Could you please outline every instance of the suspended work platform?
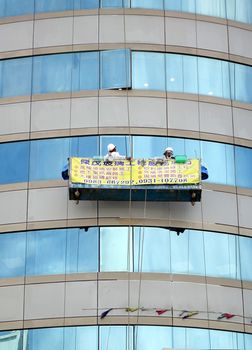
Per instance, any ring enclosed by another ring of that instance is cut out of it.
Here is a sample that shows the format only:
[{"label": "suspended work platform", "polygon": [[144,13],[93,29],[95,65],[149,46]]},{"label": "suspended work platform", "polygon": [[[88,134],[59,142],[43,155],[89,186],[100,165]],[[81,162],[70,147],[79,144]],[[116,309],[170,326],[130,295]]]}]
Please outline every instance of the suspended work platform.
[{"label": "suspended work platform", "polygon": [[201,182],[200,159],[188,159],[183,156],[178,156],[171,160],[155,159],[143,159],[106,161],[96,158],[70,158],[69,162],[69,196],[70,200],[94,200],[117,201],[170,201],[197,202],[201,200]]}]

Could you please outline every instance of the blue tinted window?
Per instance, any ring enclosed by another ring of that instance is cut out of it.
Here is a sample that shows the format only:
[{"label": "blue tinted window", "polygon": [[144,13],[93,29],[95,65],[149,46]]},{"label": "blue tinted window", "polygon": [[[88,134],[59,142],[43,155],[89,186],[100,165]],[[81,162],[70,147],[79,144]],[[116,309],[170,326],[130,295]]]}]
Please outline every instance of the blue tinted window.
[{"label": "blue tinted window", "polygon": [[27,233],[27,252],[26,275],[43,275],[64,274],[65,272],[66,243],[66,230],[46,230],[44,231],[35,231]]},{"label": "blue tinted window", "polygon": [[100,54],[100,89],[122,88],[126,88],[131,86],[130,73],[130,50],[114,50],[112,51],[102,51]]},{"label": "blue tinted window", "polygon": [[243,101],[245,102],[252,101],[252,88],[251,90],[252,82],[252,71],[251,67],[243,65],[237,64],[231,64],[231,70],[230,68],[232,80],[232,88],[233,94],[232,98],[236,100]]},{"label": "blue tinted window", "polygon": [[16,1],[18,0],[0,0],[0,16],[15,16],[28,14],[32,14],[34,10],[34,0],[22,0],[22,3],[18,2]]},{"label": "blue tinted window", "polygon": [[252,239],[250,238],[244,237],[240,237],[239,242],[240,253],[241,269],[241,277],[244,281],[245,280],[251,281],[252,279],[251,260],[252,252]]},{"label": "blue tinted window", "polygon": [[166,87],[167,91],[174,91],[190,93],[198,93],[198,85],[197,62],[197,57],[177,55],[170,54],[166,56]]},{"label": "blue tinted window", "polygon": [[72,157],[91,157],[99,155],[99,137],[97,136],[84,136],[82,137],[78,137],[70,138],[71,156]]},{"label": "blue tinted window", "polygon": [[131,7],[134,8],[141,8],[154,9],[158,9],[162,10],[164,8],[163,3],[164,0],[131,0]]},{"label": "blue tinted window", "polygon": [[28,331],[28,338],[29,350],[42,350],[49,349],[60,350],[64,349],[63,336],[63,334],[64,328],[44,328],[40,329],[32,329]]},{"label": "blue tinted window", "polygon": [[108,144],[112,143],[113,144],[117,147],[117,151],[122,155],[125,155],[130,156],[131,154],[130,140],[128,136],[118,136],[112,135],[110,136],[101,136],[100,139],[100,154],[101,156],[105,156],[107,154],[108,150],[107,148]]},{"label": "blue tinted window", "polygon": [[205,233],[204,238],[205,247],[206,265],[206,274],[209,276],[217,276],[238,279],[240,278],[240,271],[238,249],[238,237],[230,235],[219,234],[211,232],[212,233]]},{"label": "blue tinted window", "polygon": [[132,86],[134,89],[161,90],[165,90],[165,55],[161,53],[141,52],[132,52]]},{"label": "blue tinted window", "polygon": [[94,272],[98,271],[98,228],[89,228],[88,230],[82,229],[72,229],[67,231],[67,256],[66,273],[87,272]]},{"label": "blue tinted window", "polygon": [[155,272],[170,273],[170,241],[169,230],[162,229],[156,228],[134,228],[134,271],[151,272]]},{"label": "blue tinted window", "polygon": [[28,173],[29,151],[29,142],[25,142],[2,143],[0,146],[0,159],[1,165],[0,180],[0,184],[12,183],[21,182],[26,182],[28,179]]},{"label": "blue tinted window", "polygon": [[227,2],[226,0],[227,12],[227,17],[230,19],[247,23],[252,23],[252,4],[251,0],[228,0]]},{"label": "blue tinted window", "polygon": [[99,8],[99,0],[75,0],[74,5],[75,3],[75,9],[94,9]]},{"label": "blue tinted window", "polygon": [[[133,349],[132,342],[133,338],[128,335],[128,327],[122,326],[103,326],[105,327],[100,327],[100,345],[99,350],[118,350],[118,348],[125,350],[131,350]],[[130,326],[129,329],[131,329]]]},{"label": "blue tinted window", "polygon": [[61,349],[77,350],[81,350],[85,349],[90,350],[98,350],[98,327],[92,326],[87,326],[83,327],[65,327],[64,330],[64,347]]},{"label": "blue tinted window", "polygon": [[104,8],[118,8],[129,7],[129,4],[130,0],[100,0],[101,2],[101,7]]},{"label": "blue tinted window", "polygon": [[85,52],[83,53],[77,53],[73,54],[73,74],[72,89],[73,91],[84,90],[94,90],[99,89],[99,52]]},{"label": "blue tinted window", "polygon": [[195,0],[186,0],[188,1],[180,0],[164,0],[165,2],[165,9],[168,10],[177,11],[190,12],[194,13],[195,11]]},{"label": "blue tinted window", "polygon": [[32,181],[52,179],[57,179],[61,178],[61,173],[63,165],[67,163],[67,159],[70,151],[69,146],[69,138],[59,138],[57,139],[52,139],[31,141],[30,162],[30,180]]},{"label": "blue tinted window", "polygon": [[252,188],[252,150],[248,148],[242,147],[237,147],[239,146],[235,147],[235,156],[236,176],[236,182],[237,186],[242,187]]},{"label": "blue tinted window", "polygon": [[166,348],[171,348],[173,347],[172,342],[172,337],[171,328],[169,327],[147,326],[138,326],[135,332],[135,341],[136,349],[143,350],[158,350]]},{"label": "blue tinted window", "polygon": [[0,234],[0,278],[10,277],[25,276],[25,259],[26,237],[26,233],[12,233],[10,234]]},{"label": "blue tinted window", "polygon": [[[226,18],[226,8],[225,4],[226,0],[213,0],[209,1],[201,0],[196,0],[196,13],[210,16],[214,16],[219,17]],[[227,0],[228,3],[231,0]]]},{"label": "blue tinted window", "polygon": [[31,78],[32,64],[32,60],[29,56],[29,58],[21,58],[15,59],[3,60],[2,63],[1,85],[1,97],[6,97],[26,95],[31,95]]},{"label": "blue tinted window", "polygon": [[132,236],[131,231],[128,227],[122,228],[124,227],[116,228],[111,227],[109,228],[105,227],[100,229],[100,271],[131,271],[131,255],[130,253],[132,245]]},{"label": "blue tinted window", "polygon": [[73,1],[75,0],[35,0],[35,11],[38,12],[45,12],[64,11],[73,9]]},{"label": "blue tinted window", "polygon": [[56,55],[35,56],[33,66],[33,93],[65,92],[71,90],[71,82],[72,60],[72,54],[54,54]]},{"label": "blue tinted window", "polygon": [[230,91],[229,68],[229,63],[224,61],[212,59],[204,58],[200,57],[202,58],[198,58],[198,68],[199,90],[199,94],[214,96],[225,98],[230,98]]}]

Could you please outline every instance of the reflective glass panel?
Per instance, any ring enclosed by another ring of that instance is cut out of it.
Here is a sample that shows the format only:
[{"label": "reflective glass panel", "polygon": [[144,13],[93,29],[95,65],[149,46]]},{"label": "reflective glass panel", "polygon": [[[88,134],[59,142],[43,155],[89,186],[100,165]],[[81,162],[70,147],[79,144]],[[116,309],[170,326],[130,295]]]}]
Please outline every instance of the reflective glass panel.
[{"label": "reflective glass panel", "polygon": [[238,238],[234,235],[229,235],[219,234],[211,232],[212,233],[205,233],[204,238],[205,247],[206,265],[206,274],[209,276],[216,276],[232,278],[236,279],[240,279],[240,272],[238,242]]},{"label": "reflective glass panel", "polygon": [[188,1],[180,0],[164,0],[165,4],[165,8],[166,10],[179,11],[186,12],[190,12],[194,13],[195,11],[195,0],[186,0]]},{"label": "reflective glass panel", "polygon": [[132,52],[132,89],[157,90],[165,90],[165,55],[161,53],[141,52]]},{"label": "reflective glass panel", "polygon": [[103,326],[105,327],[100,327],[100,345],[99,349],[102,350],[118,350],[118,346],[121,350],[132,350],[133,348],[132,339],[132,335],[131,327],[119,326]]},{"label": "reflective glass panel", "polygon": [[135,332],[135,338],[134,342],[136,347],[136,350],[158,350],[166,348],[172,348],[172,335],[171,328],[167,327],[149,326],[137,326]]},{"label": "reflective glass panel", "polygon": [[237,186],[242,187],[252,188],[252,150],[248,148],[242,147],[237,147],[239,146],[235,147],[235,157],[236,177],[236,182]]},{"label": "reflective glass panel", "polygon": [[83,53],[77,53],[73,54],[73,72],[72,89],[73,91],[86,90],[94,90],[99,89],[99,52],[85,52]]},{"label": "reflective glass panel", "polygon": [[43,350],[47,349],[60,350],[64,349],[63,336],[64,327],[60,328],[48,328],[34,329],[28,330],[28,343],[29,345],[28,350]]},{"label": "reflective glass panel", "polygon": [[75,9],[95,9],[99,8],[99,0],[75,0],[74,3]]},{"label": "reflective glass panel", "polygon": [[131,254],[132,246],[132,237],[131,230],[127,227],[117,227],[113,228],[113,227],[108,228],[104,227],[100,229],[100,271],[131,271],[132,252]]},{"label": "reflective glass panel", "polygon": [[252,279],[251,258],[252,254],[252,239],[245,237],[240,237],[239,242],[240,259],[241,267],[241,277],[244,281],[245,280],[251,281]]},{"label": "reflective glass panel", "polygon": [[118,8],[129,7],[130,0],[100,0],[101,2],[101,7],[104,8]]},{"label": "reflective glass panel", "polygon": [[25,275],[25,260],[26,238],[26,233],[11,233],[9,234],[0,234],[0,277],[5,278],[23,276]]},{"label": "reflective glass panel", "polygon": [[27,237],[27,252],[26,275],[43,275],[64,274],[65,270],[66,246],[66,229],[56,230],[58,231],[53,230],[37,231],[28,232]]},{"label": "reflective glass panel", "polygon": [[28,179],[29,150],[29,142],[23,141],[21,142],[1,143],[0,148],[0,159],[1,165],[0,180],[0,184],[14,183],[19,182],[26,182]]},{"label": "reflective glass panel", "polygon": [[224,61],[199,57],[198,58],[198,72],[199,90],[199,94],[219,97],[229,99],[231,90],[230,90],[229,67],[229,63]]},{"label": "reflective glass panel", "polygon": [[197,61],[197,57],[177,55],[170,54],[166,56],[166,91],[173,91],[189,93],[198,93],[198,84]]},{"label": "reflective glass panel", "polygon": [[33,69],[33,94],[39,93],[60,92],[66,92],[71,90],[71,86],[72,58],[72,54],[52,54],[54,55],[34,56]]},{"label": "reflective glass panel", "polygon": [[[201,0],[196,0],[196,13],[205,15],[219,17],[226,18],[226,8],[225,4],[226,0],[213,0],[209,1]],[[229,0],[227,0],[228,3]]]},{"label": "reflective glass panel", "polygon": [[67,250],[66,273],[87,272],[98,272],[98,246],[99,234],[98,236],[99,228],[84,228],[82,229],[73,229],[67,230]]},{"label": "reflective glass panel", "polygon": [[31,82],[32,64],[32,60],[29,56],[28,58],[23,58],[4,60],[2,62],[2,70],[1,79],[2,77],[1,86],[1,97],[6,97],[26,95],[31,95]]},{"label": "reflective glass panel", "polygon": [[30,180],[33,181],[55,179],[61,178],[61,173],[63,165],[67,163],[67,159],[69,154],[69,138],[60,138],[56,139],[52,139],[31,141],[30,162]]},{"label": "reflective glass panel", "polygon": [[138,8],[155,9],[162,10],[164,7],[163,2],[165,1],[163,0],[131,0],[131,8]]},{"label": "reflective glass panel", "polygon": [[34,0],[22,0],[22,4],[16,0],[0,0],[0,17],[11,16],[17,16],[21,15],[32,14],[34,11]]},{"label": "reflective glass panel", "polygon": [[63,11],[72,10],[73,8],[73,4],[74,0],[35,0],[35,10],[37,13],[42,12],[48,12]]},{"label": "reflective glass panel", "polygon": [[98,350],[98,327],[92,326],[86,326],[82,327],[65,327],[64,330],[64,348],[61,350],[65,349],[73,350]]},{"label": "reflective glass panel", "polygon": [[131,86],[130,71],[130,50],[113,50],[111,51],[104,51],[100,52],[100,88],[102,89],[127,88]]},{"label": "reflective glass panel", "polygon": [[134,271],[139,272],[156,272],[169,273],[171,269],[170,268],[170,234],[169,230],[164,229],[143,227],[142,228],[134,228]]}]

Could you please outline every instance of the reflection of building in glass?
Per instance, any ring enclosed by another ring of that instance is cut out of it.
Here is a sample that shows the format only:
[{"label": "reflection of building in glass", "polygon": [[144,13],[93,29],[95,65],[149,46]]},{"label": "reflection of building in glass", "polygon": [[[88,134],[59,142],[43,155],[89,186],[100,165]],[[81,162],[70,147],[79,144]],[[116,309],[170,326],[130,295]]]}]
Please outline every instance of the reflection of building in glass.
[{"label": "reflection of building in glass", "polygon": [[[0,278],[0,350],[84,349],[93,350],[154,350],[167,349],[252,350],[252,272],[250,265],[252,254],[252,54],[252,0],[182,0],[52,0],[0,0]],[[173,147],[174,155],[190,159],[200,158],[209,171],[209,177],[202,185],[201,202],[169,201],[148,200],[133,201],[132,188],[128,200],[69,200],[68,182],[62,179],[62,168],[67,169],[69,157],[104,158],[109,144],[113,144],[118,152],[129,159],[162,159],[165,148]]]},{"label": "reflection of building in glass", "polygon": [[27,344],[27,339],[28,331],[13,331],[9,332],[2,332],[2,334],[0,336],[0,350],[24,350],[28,349]]}]

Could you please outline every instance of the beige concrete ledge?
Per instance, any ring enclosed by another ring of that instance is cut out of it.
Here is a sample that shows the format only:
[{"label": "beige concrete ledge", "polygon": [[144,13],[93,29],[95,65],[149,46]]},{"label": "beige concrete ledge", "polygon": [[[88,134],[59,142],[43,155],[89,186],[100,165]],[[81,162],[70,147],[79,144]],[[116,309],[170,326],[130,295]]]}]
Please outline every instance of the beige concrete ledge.
[{"label": "beige concrete ledge", "polygon": [[26,49],[9,51],[5,51],[0,53],[0,59],[7,59],[12,58],[25,57],[33,55],[38,55],[55,54],[71,52],[88,51],[109,50],[126,48],[137,51],[144,51],[163,52],[170,53],[187,54],[196,56],[200,56],[223,60],[225,60],[248,65],[252,65],[252,59],[244,56],[234,55],[218,51],[189,47],[173,45],[147,44],[143,43],[102,43],[70,45],[66,45],[47,47]]},{"label": "beige concrete ledge", "polygon": [[103,319],[93,316],[89,317],[76,317],[64,318],[46,319],[30,320],[7,322],[0,322],[0,330],[12,330],[42,328],[58,327],[71,326],[112,325],[152,325],[161,326],[188,327],[220,330],[227,331],[241,332],[252,333],[252,325],[246,325],[230,322],[214,321],[202,319],[189,319],[183,320],[178,318],[166,317],[154,317],[148,316],[144,317],[140,316],[108,316]]},{"label": "beige concrete ledge", "polygon": [[5,233],[12,232],[16,232],[23,231],[27,230],[27,225],[24,221],[23,223],[3,224],[5,225],[1,224],[0,227],[0,234]]}]

